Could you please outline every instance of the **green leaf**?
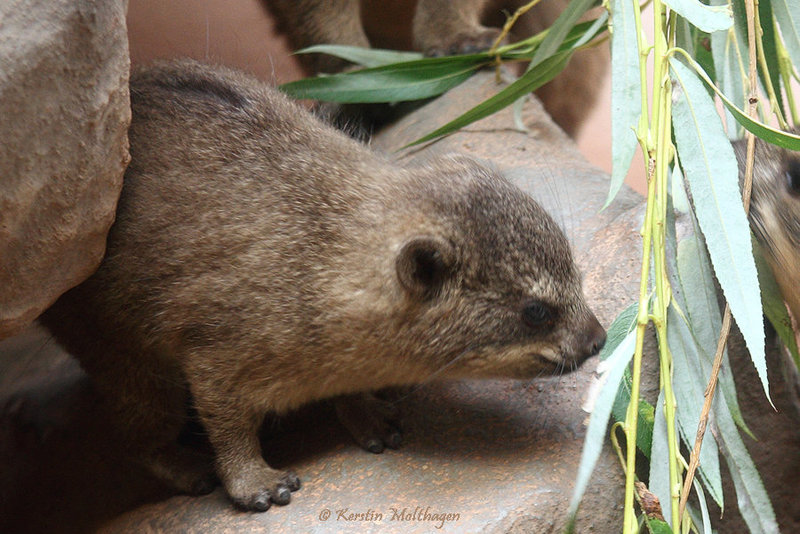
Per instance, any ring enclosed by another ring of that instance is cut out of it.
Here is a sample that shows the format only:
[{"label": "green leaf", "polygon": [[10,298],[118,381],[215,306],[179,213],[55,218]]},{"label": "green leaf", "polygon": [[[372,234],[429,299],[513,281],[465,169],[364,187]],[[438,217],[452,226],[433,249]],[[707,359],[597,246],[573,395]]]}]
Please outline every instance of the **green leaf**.
[{"label": "green leaf", "polygon": [[[654,406],[640,398],[638,408],[637,437],[637,448],[649,459],[651,455],[655,410]],[[616,422],[624,422],[626,417],[627,408],[630,402],[632,377],[630,372],[627,369],[622,380],[612,407],[612,416]]]},{"label": "green leaf", "polygon": [[[766,73],[761,62],[758,65],[760,74],[763,79],[768,77],[773,88],[781,115],[785,114],[785,109],[781,90],[780,71],[778,63],[778,58],[775,27],[771,4],[770,2],[761,1],[757,4],[759,13],[759,17],[761,24],[761,38],[766,66]],[[765,87],[767,83],[762,83]]]},{"label": "green leaf", "polygon": [[[751,119],[748,115],[729,100],[726,95],[717,88],[698,64],[694,60],[679,49],[673,49],[674,53],[681,54],[687,62],[707,85],[714,90],[720,98],[727,109],[732,113],[736,120],[748,130],[760,138],[768,142],[781,147],[796,151],[800,151],[800,136],[774,129],[765,124]],[[671,56],[670,61],[671,66],[672,65],[681,63]]]},{"label": "green leaf", "polygon": [[754,240],[755,257],[761,289],[762,304],[765,314],[775,329],[778,335],[791,354],[797,368],[800,369],[800,356],[791,319],[788,313],[779,287],[757,241]]},{"label": "green leaf", "polygon": [[[722,92],[726,94],[732,100],[734,104],[743,109],[746,105],[747,98],[743,81],[744,77],[744,67],[746,63],[737,36],[736,27],[725,31],[719,31],[711,34],[711,45],[717,83]],[[739,139],[742,135],[742,128],[736,121],[730,111],[726,109],[726,128],[729,139]],[[713,0],[714,5],[727,4],[729,0]]]},{"label": "green leaf", "polygon": [[[611,355],[614,349],[631,331],[635,326],[638,313],[638,303],[634,302],[619,315],[607,332],[607,344],[609,344],[609,351],[603,351],[600,356],[602,361]],[[646,401],[640,399],[638,408],[637,439],[637,446],[646,457],[650,458],[653,428],[654,407]],[[629,369],[626,369],[616,394],[612,408],[612,416],[616,422],[624,422],[631,397],[632,376]]]},{"label": "green leaf", "polygon": [[795,0],[771,0],[775,15],[775,19],[780,27],[780,31],[784,44],[793,64],[796,67],[800,66],[800,3]]},{"label": "green leaf", "polygon": [[690,208],[684,185],[683,175],[676,157],[676,160],[672,168],[671,181],[671,196],[674,208],[680,213],[685,214],[689,212]]},{"label": "green leaf", "polygon": [[768,398],[769,392],[764,346],[764,334],[757,273],[752,255],[749,227],[739,194],[738,183],[738,169],[732,147],[724,132],[713,102],[693,71],[673,58],[670,62],[674,99],[672,112],[676,145],[684,172],[691,189],[698,221],[705,237],[716,275],[745,341]]},{"label": "green leaf", "polygon": [[404,52],[392,50],[375,49],[344,45],[335,45],[328,44],[324,45],[316,45],[299,50],[294,53],[299,54],[321,53],[334,56],[366,67],[377,67],[397,63],[423,59],[423,54],[416,52]]},{"label": "green leaf", "polygon": [[[672,353],[673,373],[673,385],[675,396],[678,425],[685,444],[691,450],[694,444],[703,404],[705,390],[709,375],[705,373],[696,350],[694,339],[686,323],[671,303],[668,311],[667,330],[668,344]],[[707,432],[704,437],[700,452],[699,474],[714,499],[723,508],[723,496],[718,453],[714,437],[711,433]]]},{"label": "green leaf", "polygon": [[361,70],[353,72],[300,80],[282,85],[278,88],[295,98],[305,98],[346,103],[373,103],[417,100],[436,96],[461,83],[487,62],[484,56],[476,55],[422,60]]},{"label": "green leaf", "polygon": [[675,35],[676,46],[685,50],[693,57],[697,57],[696,52],[694,35],[692,30],[694,27],[687,19],[676,14]]},{"label": "green leaf", "polygon": [[674,534],[671,528],[666,522],[656,519],[647,519],[647,525],[650,530],[653,534]]},{"label": "green leaf", "polygon": [[[561,47],[562,43],[576,24],[577,20],[594,4],[595,0],[572,0],[562,12],[556,20],[550,27],[547,34],[531,60],[532,65],[537,66],[555,54]],[[533,71],[533,66],[528,68]]]},{"label": "green leaf", "polygon": [[661,388],[656,405],[657,409],[654,414],[654,422],[648,486],[650,491],[658,497],[662,508],[662,512],[665,518],[671,518],[671,507],[669,473],[669,453],[667,433],[667,426],[663,408],[665,402],[663,389]]},{"label": "green leaf", "polygon": [[611,115],[612,172],[608,195],[603,208],[607,207],[612,202],[622,185],[630,167],[637,143],[635,131],[638,125],[641,114],[641,97],[639,56],[636,29],[632,3],[627,0],[611,0],[610,6],[612,15],[611,51],[613,59],[611,66],[612,70]]},{"label": "green leaf", "polygon": [[664,0],[664,4],[668,6],[701,30],[709,33],[714,31],[725,30],[731,27],[733,23],[733,17],[730,8],[726,6],[709,6],[702,3],[697,0]]},{"label": "green leaf", "polygon": [[608,359],[614,352],[616,348],[625,340],[630,332],[635,328],[638,312],[638,302],[634,302],[621,312],[615,319],[607,331],[607,339],[603,349],[599,355],[601,361]]},{"label": "green leaf", "polygon": [[[674,297],[686,314],[703,371],[703,376],[710,377],[719,334],[721,330],[721,316],[715,283],[704,244],[698,229],[695,225],[695,233],[683,239],[678,246],[677,251],[678,279],[673,281]],[[743,418],[739,407],[734,379],[732,373],[727,349],[725,349],[718,380],[718,388],[725,396],[732,415],[738,426],[753,437]]]},{"label": "green leaf", "polygon": [[749,528],[750,534],[777,534],[779,530],[769,496],[765,489],[757,469],[750,456],[741,438],[725,403],[724,397],[717,397],[720,405],[714,412],[715,416],[713,424],[719,429],[716,434],[718,445],[726,460],[735,488],[739,511]]},{"label": "green leaf", "polygon": [[[692,484],[697,496],[701,511],[702,529],[702,534],[713,534],[712,526],[704,493],[700,484],[697,479],[694,479]],[[693,521],[697,526],[697,523],[694,519]]]},{"label": "green leaf", "polygon": [[462,115],[430,133],[402,148],[407,148],[453,132],[508,106],[521,97],[537,89],[554,78],[566,65],[574,51],[568,50],[546,59],[535,69],[526,73],[518,79],[493,96],[472,108]]},{"label": "green leaf", "polygon": [[602,350],[600,356],[602,361],[598,368],[598,372],[602,372],[601,378],[602,384],[594,403],[585,439],[576,481],[568,513],[568,517],[574,518],[599,456],[606,438],[606,430],[615,397],[624,373],[634,353],[636,335],[636,331],[632,330],[620,340],[616,333],[630,327],[630,317],[621,314],[610,327],[606,344]]},{"label": "green leaf", "polygon": [[[496,58],[487,52],[438,58],[422,58],[419,54],[334,45],[319,45],[302,50],[303,53],[326,53],[368,66],[369,68],[349,72],[304,79],[282,85],[280,89],[294,97],[346,103],[374,103],[418,100],[436,96],[464,81],[480,68],[492,64]],[[570,30],[559,46],[560,51],[573,50],[595,37],[604,29],[607,15],[603,14],[595,20],[580,23]],[[523,41],[502,47],[497,51],[502,60],[516,60],[531,59],[550,33],[548,29],[539,34]],[[548,69],[553,65],[544,63],[535,70],[554,76]]]}]

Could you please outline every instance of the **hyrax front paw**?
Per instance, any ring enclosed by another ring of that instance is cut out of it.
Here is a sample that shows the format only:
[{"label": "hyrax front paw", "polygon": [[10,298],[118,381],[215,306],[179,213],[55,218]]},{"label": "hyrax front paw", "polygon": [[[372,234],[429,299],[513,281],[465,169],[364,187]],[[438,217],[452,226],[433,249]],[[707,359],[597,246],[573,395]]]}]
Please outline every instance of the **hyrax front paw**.
[{"label": "hyrax front paw", "polygon": [[268,510],[273,502],[278,505],[287,505],[291,499],[291,492],[298,490],[301,485],[299,478],[292,472],[284,472],[272,469],[265,465],[259,467],[242,470],[240,475],[226,483],[226,489],[231,499],[239,508],[250,511],[262,512]]},{"label": "hyrax front paw", "polygon": [[340,397],[334,401],[336,412],[339,420],[359,445],[366,450],[373,453],[381,453],[386,448],[397,449],[402,441],[402,437],[396,425],[397,410],[394,404],[376,397],[369,392],[355,395]]}]

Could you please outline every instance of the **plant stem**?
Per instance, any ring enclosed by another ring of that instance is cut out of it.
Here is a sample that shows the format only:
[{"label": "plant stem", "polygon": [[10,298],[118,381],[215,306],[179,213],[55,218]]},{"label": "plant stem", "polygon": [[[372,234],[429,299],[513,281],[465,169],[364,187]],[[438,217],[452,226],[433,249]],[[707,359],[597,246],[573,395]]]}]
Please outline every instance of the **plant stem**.
[{"label": "plant stem", "polygon": [[[668,69],[667,53],[675,37],[675,18],[671,14],[668,22],[666,9],[661,0],[654,0],[654,79],[652,95],[652,124],[648,125],[646,61],[650,48],[645,44],[641,26],[641,15],[637,5],[634,11],[638,37],[642,99],[642,111],[637,131],[639,142],[646,156],[648,175],[647,207],[643,231],[643,251],[636,347],[633,360],[631,398],[626,415],[625,426],[627,445],[626,485],[623,533],[630,534],[637,532],[638,527],[633,506],[635,491],[635,463],[640,379],[643,344],[650,313],[658,336],[661,383],[664,391],[669,461],[671,520],[674,534],[680,532],[678,443],[675,428],[675,399],[672,387],[672,361],[667,342],[667,312],[671,296],[671,289],[666,268],[665,226],[667,212],[668,168],[673,152],[671,141],[671,85]],[[655,290],[652,313],[648,309],[647,292],[649,281],[651,252],[653,259]]]},{"label": "plant stem", "polygon": [[663,12],[657,13],[655,46],[654,57],[654,73],[658,84],[654,83],[654,101],[653,105],[655,112],[654,130],[656,134],[656,157],[655,176],[657,187],[658,219],[654,231],[654,259],[656,296],[654,310],[654,323],[657,333],[659,349],[660,381],[664,390],[664,411],[667,429],[672,532],[678,533],[680,528],[679,499],[678,443],[675,428],[675,399],[672,387],[672,360],[667,341],[667,312],[671,296],[671,289],[666,267],[666,253],[665,230],[668,202],[668,170],[672,155],[671,132],[671,84],[668,70],[667,51],[669,47],[667,40],[675,38],[675,17],[671,14],[669,24],[665,24],[667,15]]},{"label": "plant stem", "polygon": [[[726,303],[710,379],[704,394],[704,403],[702,408],[695,441],[685,479],[680,504],[680,513],[683,514],[696,470],[699,465],[699,456],[708,421],[725,347],[730,329],[731,319],[730,306]],[[757,0],[745,0],[747,17],[749,49],[749,116],[756,119],[758,102],[757,91],[756,64],[756,37],[757,11]],[[747,152],[744,183],[743,188],[743,201],[745,213],[749,212],[750,197],[752,186],[752,180],[755,144],[755,136],[747,130]]]},{"label": "plant stem", "polygon": [[500,44],[508,35],[511,29],[518,19],[521,16],[538,4],[542,0],[534,0],[520,7],[507,19],[499,35],[493,44],[489,51],[490,55],[494,53],[500,45]]},{"label": "plant stem", "polygon": [[794,72],[794,68],[789,57],[782,40],[776,33],[776,42],[778,53],[778,63],[780,71],[780,75],[783,82],[793,124],[797,125],[799,120],[793,92],[791,88],[791,78]]},{"label": "plant stem", "polygon": [[[758,62],[762,69],[764,75],[763,80],[772,111],[775,115],[782,130],[787,130],[787,124],[783,116],[783,112],[780,108],[776,94],[776,90],[773,86],[770,76],[764,53],[762,37],[763,32],[761,24],[759,12],[757,8],[759,2],[755,1],[755,11],[754,15],[748,14],[748,36],[751,24],[753,24],[758,37],[755,41],[758,58]],[[768,24],[774,24],[773,20],[768,20]],[[776,89],[780,91],[780,86]],[[747,39],[751,40],[749,35]]]},{"label": "plant stem", "polygon": [[[646,212],[642,231],[643,249],[641,270],[639,304],[637,316],[637,332],[632,372],[631,395],[625,418],[624,427],[626,439],[626,465],[625,472],[626,480],[624,505],[623,534],[635,534],[639,528],[634,508],[636,443],[643,346],[650,315],[648,293],[651,255],[656,204],[656,188],[654,152],[649,121],[647,82],[647,60],[651,47],[646,43],[642,25],[640,4],[635,0],[631,0],[633,5],[639,55],[641,102],[642,107],[636,134],[647,164],[647,197]],[[660,0],[654,0],[655,13],[660,13],[662,9]],[[660,17],[656,14],[656,41],[660,27]]]}]

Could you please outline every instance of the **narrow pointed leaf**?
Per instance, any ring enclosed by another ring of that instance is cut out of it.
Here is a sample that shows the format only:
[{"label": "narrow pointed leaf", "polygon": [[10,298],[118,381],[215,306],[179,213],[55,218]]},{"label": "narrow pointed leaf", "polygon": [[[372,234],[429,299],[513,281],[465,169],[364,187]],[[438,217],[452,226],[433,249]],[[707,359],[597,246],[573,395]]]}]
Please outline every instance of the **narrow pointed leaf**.
[{"label": "narrow pointed leaf", "polygon": [[550,27],[546,36],[534,55],[531,61],[532,65],[537,65],[555,54],[560,48],[562,43],[573,28],[578,20],[595,2],[595,0],[572,0],[562,12],[556,20]]},{"label": "narrow pointed leaf", "polygon": [[[652,439],[654,412],[654,407],[646,401],[640,399],[638,404],[637,447],[646,457],[650,459]],[[638,311],[638,303],[633,303],[618,316],[608,333],[609,342],[613,348],[635,327]],[[612,408],[612,416],[615,422],[625,422],[627,410],[631,400],[631,394],[632,378],[630,370],[626,369],[623,378],[620,383]],[[611,352],[601,353],[601,360],[609,356]]]},{"label": "narrow pointed leaf", "polygon": [[765,88],[767,83],[763,81],[767,77],[773,88],[779,109],[781,114],[785,114],[785,109],[781,90],[780,71],[778,64],[778,57],[776,39],[775,23],[773,17],[771,2],[762,1],[757,4],[761,26],[761,40],[764,51],[764,61],[766,64],[766,72],[763,66],[759,61],[759,72],[762,77],[762,82]]},{"label": "narrow pointed leaf", "polygon": [[713,102],[693,71],[677,60],[670,62],[675,97],[672,109],[675,139],[684,172],[691,189],[698,221],[705,238],[715,272],[736,321],[739,326],[768,398],[769,393],[764,346],[764,334],[757,274],[752,254],[749,226],[742,206],[738,185],[738,169],[732,147],[724,132]]},{"label": "narrow pointed leaf", "polygon": [[654,416],[654,425],[650,461],[649,482],[648,489],[657,496],[661,504],[663,516],[671,522],[671,507],[669,473],[669,454],[666,419],[664,413],[664,393],[663,388],[659,393]]},{"label": "narrow pointed leaf", "polygon": [[593,407],[585,439],[580,463],[568,515],[574,517],[587,486],[606,439],[606,431],[614,400],[624,373],[633,355],[636,336],[636,331],[632,330],[623,337],[620,342],[618,334],[612,338],[612,330],[619,332],[630,327],[628,319],[618,317],[609,329],[609,335],[606,345],[601,352],[601,359],[605,358],[601,365],[604,370],[602,377],[603,382]]},{"label": "narrow pointed leaf", "polygon": [[706,32],[712,32],[721,30],[725,30],[731,27],[733,23],[733,17],[730,8],[726,6],[712,6],[706,5],[697,0],[664,0],[664,3],[698,28]]},{"label": "narrow pointed leaf", "polygon": [[612,71],[611,115],[612,163],[612,173],[608,196],[603,207],[607,207],[613,200],[620,189],[628,172],[637,143],[635,131],[641,115],[641,92],[638,44],[632,3],[627,0],[611,0],[611,6],[613,30],[611,35]]},{"label": "narrow pointed leaf", "polygon": [[563,51],[543,61],[537,69],[528,72],[495,95],[484,101],[457,118],[432,132],[403,147],[407,148],[456,131],[510,105],[519,98],[537,89],[555,77],[566,65],[573,51]]},{"label": "narrow pointed leaf", "polygon": [[754,246],[757,250],[755,256],[761,289],[762,303],[765,314],[775,329],[781,340],[789,351],[798,369],[800,369],[800,356],[792,323],[778,285],[769,266],[760,251],[758,243],[754,241]]},{"label": "narrow pointed leaf", "polygon": [[679,213],[686,214],[688,213],[690,208],[688,198],[686,194],[682,170],[681,170],[676,157],[676,162],[672,169],[671,182],[671,195],[673,206]]},{"label": "narrow pointed leaf", "polygon": [[282,85],[280,89],[295,98],[305,98],[346,103],[373,103],[417,100],[436,96],[461,83],[488,61],[483,57],[461,56],[449,58],[436,58],[444,61],[431,62],[427,60],[423,60],[327,76],[304,79]]},{"label": "narrow pointed leaf", "polygon": [[[677,301],[686,314],[705,378],[710,376],[721,326],[721,316],[715,283],[704,244],[697,228],[695,233],[684,238],[679,244],[677,250],[678,279],[673,281]],[[727,348],[723,352],[723,360],[718,379],[718,388],[726,398],[732,416],[739,427],[752,437],[752,433],[745,423],[739,407],[734,379],[732,373]]]},{"label": "narrow pointed leaf", "polygon": [[800,66],[800,3],[795,0],[770,0],[775,14],[775,19],[778,23],[783,41],[792,63],[796,67]]},{"label": "narrow pointed leaf", "polygon": [[694,39],[693,40],[692,29],[693,27],[687,19],[679,15],[676,15],[676,27],[675,32],[676,36],[676,46],[681,48],[693,57],[697,58]]},{"label": "narrow pointed leaf", "polygon": [[[707,85],[716,92],[725,106],[732,114],[736,120],[748,130],[760,138],[768,142],[781,147],[796,151],[800,151],[800,136],[777,130],[761,122],[754,120],[727,98],[725,94],[720,91],[703,70],[693,59],[685,55],[681,55]],[[670,65],[680,64],[680,61],[676,60],[675,57],[670,57]]]},{"label": "narrow pointed leaf", "polygon": [[378,67],[394,63],[405,62],[423,59],[423,54],[416,52],[407,52],[359,47],[343,45],[316,45],[299,50],[294,53],[299,54],[321,53],[337,57],[365,67]]},{"label": "narrow pointed leaf", "polygon": [[[695,479],[692,484],[697,496],[697,500],[700,506],[701,512],[702,527],[701,534],[713,534],[710,517],[707,504],[703,490],[701,485],[697,479]],[[694,525],[697,525],[696,520]]]},{"label": "narrow pointed leaf", "polygon": [[[672,304],[668,311],[668,342],[673,358],[673,384],[676,400],[678,425],[685,444],[690,450],[694,445],[708,377],[700,364],[692,336],[687,325]],[[699,474],[715,501],[724,509],[721,477],[719,467],[718,451],[713,435],[706,433],[700,451]]]},{"label": "narrow pointed leaf", "polygon": [[714,423],[718,430],[716,434],[718,443],[728,466],[735,488],[739,511],[746,523],[751,534],[777,534],[779,531],[773,508],[757,469],[750,456],[744,443],[741,438],[724,402],[724,397],[718,397],[719,405],[714,411],[715,416]]},{"label": "narrow pointed leaf", "polygon": [[[741,44],[737,38],[737,33],[735,27],[727,30],[711,33],[711,46],[717,81],[720,90],[728,96],[734,104],[743,109],[746,105],[746,97],[743,79],[743,70],[746,62],[742,54]],[[737,139],[741,137],[742,129],[728,110],[726,108],[726,129],[729,139]],[[712,0],[715,5],[727,4],[729,0]]]}]

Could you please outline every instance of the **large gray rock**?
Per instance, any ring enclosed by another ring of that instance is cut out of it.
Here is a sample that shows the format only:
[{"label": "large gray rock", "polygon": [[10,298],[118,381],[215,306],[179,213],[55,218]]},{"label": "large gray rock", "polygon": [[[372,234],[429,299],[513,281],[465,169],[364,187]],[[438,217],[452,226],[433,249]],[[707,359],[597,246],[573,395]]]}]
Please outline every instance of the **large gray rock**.
[{"label": "large gray rock", "polygon": [[127,129],[130,119],[128,91],[129,58],[125,19],[128,0],[6,0],[0,3],[0,152],[0,338],[7,337],[27,325],[65,291],[91,275],[104,254],[106,235],[113,219],[125,167],[128,161]]}]

